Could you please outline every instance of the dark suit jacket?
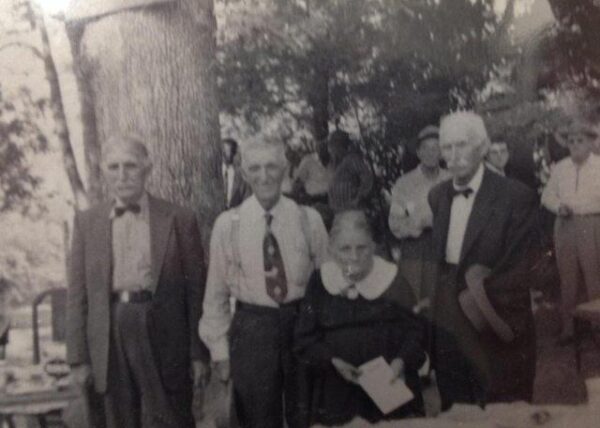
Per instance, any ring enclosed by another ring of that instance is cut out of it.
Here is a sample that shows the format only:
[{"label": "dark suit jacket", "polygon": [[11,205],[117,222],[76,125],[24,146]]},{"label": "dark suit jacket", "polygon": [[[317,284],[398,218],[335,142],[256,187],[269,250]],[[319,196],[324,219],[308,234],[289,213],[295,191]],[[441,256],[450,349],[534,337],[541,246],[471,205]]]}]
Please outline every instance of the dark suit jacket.
[{"label": "dark suit jacket", "polygon": [[239,167],[235,167],[235,171],[233,184],[232,189],[232,194],[229,205],[227,205],[227,209],[233,208],[239,206],[246,198],[250,196],[252,192],[249,186],[243,178]]},{"label": "dark suit jacket", "polygon": [[[205,269],[200,236],[195,215],[192,211],[150,196],[149,201],[150,232],[152,268],[156,286],[149,318],[149,331],[156,360],[165,388],[174,391],[190,387],[190,360],[209,360],[209,353],[200,340],[197,331],[205,285]],[[110,213],[113,204],[104,203],[83,212],[79,212],[75,215],[69,277],[67,316],[67,359],[69,364],[91,364],[95,388],[99,392],[106,392],[110,325],[110,297],[112,282],[112,237]]]},{"label": "dark suit jacket", "polygon": [[[529,289],[531,285],[530,268],[536,260],[536,219],[537,201],[534,193],[523,184],[496,174],[486,169],[469,218],[459,261],[454,278],[444,283],[438,282],[435,287],[434,316],[437,326],[449,331],[457,339],[462,350],[482,373],[483,396],[474,397],[472,401],[502,401],[516,399],[530,399],[535,367],[535,339]],[[458,303],[458,295],[465,287],[464,274],[469,267],[476,264],[485,265],[492,270],[491,276],[484,281],[484,289],[495,310],[512,329],[516,337],[511,343],[504,343],[491,332],[478,333],[466,319]],[[434,215],[433,234],[435,256],[441,267],[445,260],[445,253],[452,201],[452,180],[434,186],[429,195],[429,201]]]}]

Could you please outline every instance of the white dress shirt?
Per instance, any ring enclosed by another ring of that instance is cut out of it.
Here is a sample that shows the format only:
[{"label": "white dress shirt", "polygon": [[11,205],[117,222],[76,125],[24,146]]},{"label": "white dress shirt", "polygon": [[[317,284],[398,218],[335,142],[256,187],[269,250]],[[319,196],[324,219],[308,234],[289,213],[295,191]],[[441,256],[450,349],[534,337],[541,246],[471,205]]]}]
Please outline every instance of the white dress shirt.
[{"label": "white dress shirt", "polygon": [[312,153],[304,156],[299,165],[295,173],[295,179],[299,180],[303,183],[306,193],[311,196],[322,195],[326,195],[328,191],[330,183],[333,177],[334,171],[331,165],[325,166],[322,163],[317,153]]},{"label": "white dress shirt", "polygon": [[390,211],[388,222],[390,229],[395,236],[400,239],[411,237],[415,238],[421,235],[423,229],[432,227],[433,217],[428,201],[428,195],[430,190],[437,184],[450,178],[450,173],[444,169],[439,169],[437,176],[430,178],[423,171],[423,167],[420,165],[413,170],[401,176],[394,185],[391,192]]},{"label": "white dress shirt", "polygon": [[[126,211],[120,216],[115,216],[115,209],[111,210],[112,228],[113,270],[113,289],[122,291],[126,290],[133,291],[152,288],[153,284],[151,261],[151,252],[149,219],[148,196],[144,193],[139,202],[140,212],[136,214],[130,211]],[[118,200],[115,206],[124,206]]]},{"label": "white dress shirt", "polygon": [[541,202],[546,208],[557,214],[560,205],[565,204],[570,207],[575,215],[579,215],[600,214],[600,156],[591,154],[587,160],[579,166],[574,163],[570,157],[566,158],[555,164],[551,171],[549,180],[542,194]]},{"label": "white dress shirt", "polygon": [[446,262],[452,264],[459,264],[462,248],[467,226],[473,207],[474,202],[482,182],[484,173],[484,167],[482,163],[471,180],[466,186],[458,186],[454,183],[454,188],[458,190],[469,188],[473,191],[468,197],[461,195],[454,197],[452,202],[446,248]]},{"label": "white dress shirt", "polygon": [[[251,196],[236,209],[227,211],[220,215],[216,222],[211,235],[209,268],[203,307],[203,314],[199,328],[200,336],[209,349],[213,361],[228,359],[229,355],[227,335],[231,321],[231,310],[230,297],[252,304],[277,308],[277,303],[267,294],[263,258],[263,243],[266,225],[265,212],[255,196]],[[305,236],[302,227],[300,207],[292,200],[282,196],[277,204],[269,211],[273,216],[271,229],[278,242],[286,272],[287,286],[286,303],[300,299],[304,296],[305,288],[312,273],[326,258],[328,241],[328,235],[320,216],[314,209],[306,207],[310,237]],[[233,245],[239,245],[240,270],[232,265]],[[232,237],[232,219],[236,212],[239,216],[238,239]]]}]

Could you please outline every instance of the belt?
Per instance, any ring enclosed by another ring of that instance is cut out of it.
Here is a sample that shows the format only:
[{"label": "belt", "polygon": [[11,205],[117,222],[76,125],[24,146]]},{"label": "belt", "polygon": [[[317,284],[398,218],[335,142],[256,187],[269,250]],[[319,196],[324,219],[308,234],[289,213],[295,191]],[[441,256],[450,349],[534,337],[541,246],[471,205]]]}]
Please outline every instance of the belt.
[{"label": "belt", "polygon": [[236,310],[240,311],[244,311],[253,312],[259,314],[269,314],[274,315],[283,311],[286,312],[291,310],[296,311],[300,308],[300,299],[294,301],[281,304],[276,307],[266,306],[251,304],[239,301],[240,300],[236,301]]},{"label": "belt", "polygon": [[123,291],[113,291],[111,294],[111,299],[113,302],[128,303],[143,303],[151,301],[153,296],[152,292],[148,290],[143,290],[133,291],[125,290]]}]

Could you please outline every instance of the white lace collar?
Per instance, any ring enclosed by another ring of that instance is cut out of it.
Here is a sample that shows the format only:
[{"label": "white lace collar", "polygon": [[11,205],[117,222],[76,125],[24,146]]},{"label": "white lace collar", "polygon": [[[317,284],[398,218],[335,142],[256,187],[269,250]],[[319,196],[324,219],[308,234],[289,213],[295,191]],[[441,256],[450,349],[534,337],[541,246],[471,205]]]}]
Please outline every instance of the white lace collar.
[{"label": "white lace collar", "polygon": [[343,274],[341,268],[333,261],[328,261],[322,264],[320,270],[322,282],[326,290],[332,295],[341,295],[351,299],[355,299],[360,295],[369,300],[373,300],[381,296],[387,290],[397,274],[397,266],[393,263],[387,261],[378,256],[374,256],[374,263],[371,272],[364,278],[354,284],[350,283]]}]

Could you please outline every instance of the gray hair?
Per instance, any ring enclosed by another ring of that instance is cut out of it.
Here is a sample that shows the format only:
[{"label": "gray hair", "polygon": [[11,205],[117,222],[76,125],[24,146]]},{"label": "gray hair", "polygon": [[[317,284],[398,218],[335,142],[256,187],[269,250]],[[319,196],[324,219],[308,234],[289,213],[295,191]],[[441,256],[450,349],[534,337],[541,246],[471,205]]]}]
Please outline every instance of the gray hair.
[{"label": "gray hair", "polygon": [[481,116],[471,111],[457,111],[449,114],[443,117],[440,122],[439,137],[441,143],[449,138],[449,134],[458,129],[464,130],[466,136],[470,142],[475,142],[481,145],[489,145],[489,139],[485,124]]},{"label": "gray hair", "polygon": [[241,145],[241,158],[242,168],[244,165],[245,161],[247,161],[248,153],[259,150],[277,150],[281,163],[283,167],[287,166],[287,159],[285,154],[286,150],[286,147],[284,143],[278,139],[265,137],[260,141],[251,141]]},{"label": "gray hair", "polygon": [[332,242],[345,230],[351,229],[354,230],[359,230],[365,232],[373,240],[373,230],[365,212],[363,210],[355,208],[350,208],[340,211],[335,215],[330,233],[330,239]]},{"label": "gray hair", "polygon": [[105,161],[108,154],[117,149],[125,149],[129,150],[133,153],[144,163],[148,165],[151,163],[150,160],[149,152],[143,140],[140,136],[133,134],[123,134],[121,135],[113,135],[109,137],[103,145],[101,150],[102,152],[102,160]]}]

